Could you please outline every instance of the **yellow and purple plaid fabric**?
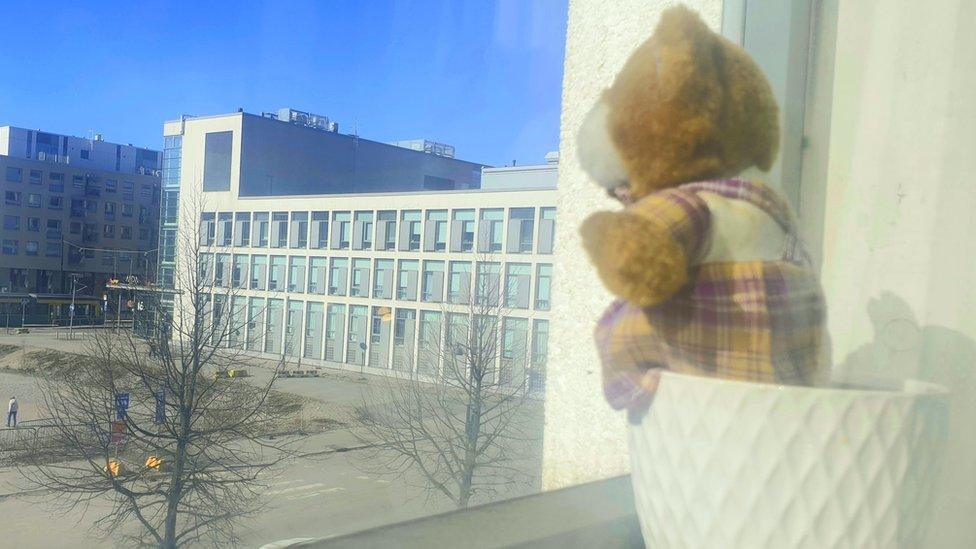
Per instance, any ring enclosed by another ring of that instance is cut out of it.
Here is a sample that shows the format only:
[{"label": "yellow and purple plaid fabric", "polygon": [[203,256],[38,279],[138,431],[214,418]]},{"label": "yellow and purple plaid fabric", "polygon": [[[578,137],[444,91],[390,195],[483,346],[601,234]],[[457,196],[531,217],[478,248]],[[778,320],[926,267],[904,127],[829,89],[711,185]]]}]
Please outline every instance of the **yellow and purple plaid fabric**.
[{"label": "yellow and purple plaid fabric", "polygon": [[651,368],[663,368],[682,373],[715,376],[729,379],[786,384],[811,384],[823,358],[825,306],[821,287],[797,238],[795,226],[788,204],[765,185],[739,180],[722,180],[689,184],[644,198],[640,213],[665,223],[672,238],[685,250],[689,258],[696,258],[709,236],[709,211],[697,193],[706,191],[749,202],[766,211],[787,232],[787,240],[781,261],[710,263],[691,266],[690,283],[662,304],[643,309],[620,300],[613,303],[598,323],[596,338],[602,361],[605,397],[615,409],[628,408],[639,400],[648,381],[645,375]]}]

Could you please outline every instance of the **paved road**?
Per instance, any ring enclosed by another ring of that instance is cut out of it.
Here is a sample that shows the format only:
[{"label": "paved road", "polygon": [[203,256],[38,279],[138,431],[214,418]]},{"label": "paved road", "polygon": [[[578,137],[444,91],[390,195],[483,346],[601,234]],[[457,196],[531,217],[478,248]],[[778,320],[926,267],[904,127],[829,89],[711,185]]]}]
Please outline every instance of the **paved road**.
[{"label": "paved road", "polygon": [[[241,531],[242,547],[258,547],[274,541],[299,537],[323,537],[341,534],[448,510],[449,506],[444,501],[426,502],[422,495],[402,479],[377,477],[363,472],[356,465],[367,453],[360,451],[348,451],[303,459],[276,470],[264,479],[268,487],[265,493],[267,508],[251,519]],[[0,498],[0,545],[7,547],[30,548],[59,547],[113,547],[114,540],[99,540],[91,536],[87,526],[107,507],[103,504],[94,505],[87,516],[75,510],[62,517],[52,517],[50,506],[42,501],[39,494]],[[345,431],[319,436],[312,446],[325,448],[355,445],[355,440]],[[0,471],[0,492],[24,487],[15,470]],[[535,486],[525,486],[520,493],[535,491]]]},{"label": "paved road", "polygon": [[[276,470],[267,478],[266,509],[251,519],[241,533],[243,547],[257,547],[273,541],[301,537],[322,537],[341,534],[448,510],[445,501],[426,502],[422,493],[402,479],[378,477],[364,473],[356,465],[370,454],[364,450],[322,454],[290,463]],[[86,516],[76,510],[62,517],[52,516],[50,507],[42,503],[35,494],[0,498],[0,546],[24,548],[71,547],[113,547],[113,540],[99,540],[90,536],[89,525],[106,508],[104,504],[94,505]],[[309,415],[341,419],[362,402],[362,393],[372,384],[384,381],[368,376],[365,382],[356,373],[330,372],[323,378],[283,379],[276,382],[276,389],[308,397]],[[24,420],[30,418],[37,395],[33,378],[10,372],[0,372],[0,401],[4,401],[3,390],[15,390],[21,400]],[[0,336],[0,342],[78,352],[78,342],[58,340],[49,333],[34,333],[26,336]],[[354,446],[360,444],[349,431],[344,429],[308,438],[305,450],[312,452]],[[25,485],[15,469],[0,469],[0,495],[21,491]],[[534,484],[522,488],[511,496],[538,490]],[[532,444],[536,460],[541,453],[541,440]],[[266,372],[256,369],[256,383],[266,379]],[[531,462],[524,468],[534,471],[539,465]]]}]

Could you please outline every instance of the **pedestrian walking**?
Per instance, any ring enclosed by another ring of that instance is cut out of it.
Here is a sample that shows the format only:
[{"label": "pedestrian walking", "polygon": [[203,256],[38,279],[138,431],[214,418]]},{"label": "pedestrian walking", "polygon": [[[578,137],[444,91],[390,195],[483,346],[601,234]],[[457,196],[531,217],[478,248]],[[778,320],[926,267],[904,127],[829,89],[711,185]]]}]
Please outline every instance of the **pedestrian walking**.
[{"label": "pedestrian walking", "polygon": [[16,427],[17,421],[18,403],[15,397],[11,397],[11,398],[8,404],[7,427]]}]

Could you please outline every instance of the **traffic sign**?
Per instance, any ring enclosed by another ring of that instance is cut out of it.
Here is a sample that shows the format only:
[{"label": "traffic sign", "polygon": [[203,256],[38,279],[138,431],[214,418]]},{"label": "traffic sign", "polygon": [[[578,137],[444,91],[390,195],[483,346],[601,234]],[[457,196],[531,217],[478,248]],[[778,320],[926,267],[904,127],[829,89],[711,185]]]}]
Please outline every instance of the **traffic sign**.
[{"label": "traffic sign", "polygon": [[130,397],[129,393],[117,393],[116,396],[116,401],[117,419],[122,420],[126,417],[126,411],[129,406],[130,401]]},{"label": "traffic sign", "polygon": [[165,422],[165,391],[158,391],[156,394],[155,423],[160,424]]}]

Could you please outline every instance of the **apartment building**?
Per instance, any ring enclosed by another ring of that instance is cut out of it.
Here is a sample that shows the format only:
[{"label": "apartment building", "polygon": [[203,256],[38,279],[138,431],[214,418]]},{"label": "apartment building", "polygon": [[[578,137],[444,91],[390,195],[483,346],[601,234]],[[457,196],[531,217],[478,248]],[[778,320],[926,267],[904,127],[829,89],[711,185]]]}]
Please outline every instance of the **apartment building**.
[{"label": "apartment building", "polygon": [[[408,369],[434,378],[440,366],[424,351],[456,324],[468,321],[469,303],[496,292],[502,312],[500,366],[516,379],[523,374],[533,390],[542,390],[548,336],[555,213],[556,160],[542,166],[490,168],[440,155],[415,145],[404,147],[379,143],[295,125],[292,121],[236,113],[223,116],[184,119],[165,124],[164,200],[168,181],[179,181],[172,190],[202,198],[184,202],[179,213],[179,229],[197,226],[204,251],[202,271],[214,284],[212,303],[214,318],[226,317],[236,329],[228,343],[258,355],[285,356],[290,360],[377,373]],[[344,180],[333,173],[334,166],[308,166],[302,182],[283,180],[259,189],[245,179],[253,176],[254,155],[263,161],[262,174],[278,175],[295,167],[267,162],[270,151],[326,148],[338,138],[354,140],[362,169],[347,172],[352,192],[332,192],[344,188]],[[247,135],[255,125],[260,135],[286,137],[285,143]],[[179,168],[167,177],[165,167],[179,156]],[[512,183],[522,171],[528,188],[520,189]],[[176,249],[174,261],[193,261]],[[203,211],[193,211],[191,204],[204,204]],[[172,278],[161,269],[164,282]],[[378,155],[372,161],[363,151]]]},{"label": "apartment building", "polygon": [[[102,290],[109,279],[134,275],[142,279],[155,276],[155,251],[157,247],[161,156],[160,151],[106,142],[99,135],[83,138],[3,125],[0,129],[0,181],[3,193],[0,211],[2,217],[0,283],[0,326],[7,321],[8,311],[11,324],[26,323],[48,324],[68,320],[72,289],[76,290],[76,321],[81,322],[98,321],[107,308],[102,305]],[[114,314],[117,302],[106,307]]]}]

